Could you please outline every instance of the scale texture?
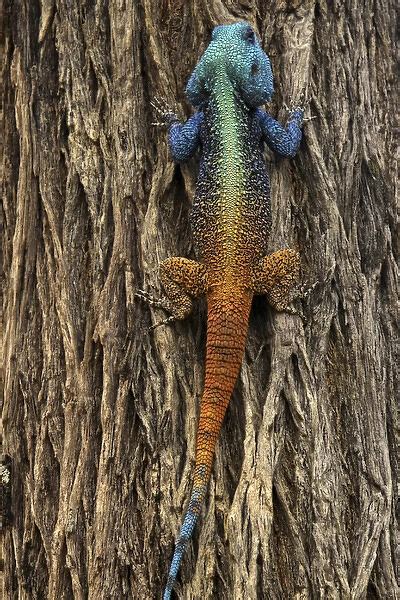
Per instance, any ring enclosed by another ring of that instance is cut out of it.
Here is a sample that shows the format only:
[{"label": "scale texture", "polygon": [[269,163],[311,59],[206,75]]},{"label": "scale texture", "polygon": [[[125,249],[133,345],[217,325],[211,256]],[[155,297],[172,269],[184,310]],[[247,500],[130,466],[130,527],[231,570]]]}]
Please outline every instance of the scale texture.
[{"label": "scale texture", "polygon": [[163,600],[170,598],[183,555],[200,513],[212,467],[215,447],[225,413],[241,366],[246,340],[251,303],[254,294],[266,294],[271,305],[277,310],[285,310],[291,302],[298,281],[299,257],[295,250],[282,249],[266,257],[271,220],[269,179],[263,157],[264,143],[281,156],[293,156],[300,145],[303,109],[293,110],[286,128],[259,108],[273,95],[273,78],[269,58],[263,51],[250,25],[242,22],[214,28],[211,42],[194,71],[187,85],[187,96],[197,111],[184,125],[170,115],[169,144],[175,161],[185,161],[200,149],[200,168],[191,217],[191,225],[198,262],[176,257],[164,261],[161,266],[161,279],[168,299],[167,306],[173,317],[179,319],[185,318],[191,311],[193,298],[206,294],[208,307],[206,365],[205,380],[198,427],[195,468],[191,498],[177,541]]}]

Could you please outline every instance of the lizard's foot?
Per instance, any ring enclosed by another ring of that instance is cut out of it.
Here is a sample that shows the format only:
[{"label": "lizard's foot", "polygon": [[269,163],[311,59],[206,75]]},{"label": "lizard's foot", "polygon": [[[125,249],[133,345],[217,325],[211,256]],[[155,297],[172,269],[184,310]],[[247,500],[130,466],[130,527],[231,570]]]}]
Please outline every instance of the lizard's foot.
[{"label": "lizard's foot", "polygon": [[288,106],[285,102],[283,106],[289,114],[288,121],[295,117],[299,112],[302,113],[302,122],[307,122],[317,117],[313,116],[304,117],[304,114],[309,107],[311,101],[311,97],[307,97],[306,88],[303,88],[298,101],[295,103],[290,103],[291,106]]},{"label": "lizard's foot", "polygon": [[189,316],[193,306],[193,298],[198,297],[206,291],[206,270],[205,266],[192,260],[179,257],[173,257],[163,261],[160,266],[160,279],[166,295],[166,297],[161,299],[155,299],[147,292],[143,290],[137,290],[135,296],[143,300],[148,304],[153,307],[162,309],[170,314],[167,318],[154,324],[150,327],[150,331],[162,325],[168,325],[178,320],[182,320]]},{"label": "lizard's foot", "polygon": [[320,282],[319,281],[315,281],[314,283],[310,285],[306,283],[297,285],[294,290],[292,300],[295,300],[300,299],[298,300],[306,299],[310,294],[317,286]]},{"label": "lizard's foot", "polygon": [[165,319],[154,324],[149,327],[148,329],[151,333],[153,331],[160,326],[169,325],[178,320],[176,316],[172,315]]},{"label": "lizard's foot", "polygon": [[292,299],[295,300],[305,300],[315,289],[318,285],[322,285],[327,283],[330,279],[335,269],[335,264],[333,264],[326,272],[325,276],[321,279],[316,280],[311,285],[308,281],[302,284],[299,283],[293,290],[293,294]]},{"label": "lizard's foot", "polygon": [[298,308],[296,308],[290,305],[288,305],[283,308],[281,307],[279,311],[280,313],[284,313],[289,315],[294,316],[300,317],[304,324],[307,320],[305,316],[302,308],[300,304]]},{"label": "lizard's foot", "polygon": [[291,113],[292,112],[299,110],[303,111],[303,114],[309,106],[311,101],[311,97],[307,95],[306,87],[304,87],[301,92],[298,101],[295,106],[291,109],[289,109]]},{"label": "lizard's foot", "polygon": [[[153,297],[147,292],[143,290],[137,290],[135,296],[143,301],[147,304],[152,307],[159,308],[167,312],[171,313],[171,306],[169,301],[167,298],[161,299],[157,299]],[[151,332],[152,331],[160,326],[164,325],[168,325],[172,323],[178,319],[177,315],[171,314],[169,316],[161,321],[159,321],[147,328],[147,331]]]},{"label": "lizard's foot", "polygon": [[137,290],[135,294],[134,295],[142,300],[152,307],[156,307],[168,311],[170,310],[169,305],[167,300],[163,300],[157,299],[152,296],[147,292],[143,290]]},{"label": "lizard's foot", "polygon": [[304,321],[305,319],[301,306],[295,308],[291,305],[300,295],[297,290],[299,289],[298,283],[299,275],[300,258],[298,252],[292,249],[281,249],[263,258],[259,264],[255,268],[253,274],[253,287],[255,294],[265,294],[269,303],[276,311],[298,316]]},{"label": "lizard's foot", "polygon": [[156,114],[157,121],[151,123],[151,125],[156,126],[164,127],[168,128],[171,124],[175,122],[180,122],[176,114],[168,105],[164,98],[157,98],[155,97],[153,101],[149,101]]},{"label": "lizard's foot", "polygon": [[174,316],[176,320],[182,320],[189,316],[193,307],[193,298],[196,298],[206,292],[206,270],[205,266],[195,261],[179,257],[172,257],[163,261],[160,266],[160,279],[168,299],[169,305],[169,312]]}]

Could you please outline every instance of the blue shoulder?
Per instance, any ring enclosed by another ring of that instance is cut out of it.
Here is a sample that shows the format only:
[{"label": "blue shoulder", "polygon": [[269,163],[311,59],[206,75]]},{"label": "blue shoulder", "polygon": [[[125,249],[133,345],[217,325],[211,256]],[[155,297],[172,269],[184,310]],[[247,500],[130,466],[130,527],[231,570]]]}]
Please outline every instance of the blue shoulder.
[{"label": "blue shoulder", "polygon": [[200,142],[200,127],[204,117],[203,112],[199,111],[193,115],[184,123],[175,122],[170,125],[168,138],[170,150],[174,160],[178,162],[182,162],[188,160],[194,153],[198,147]]}]

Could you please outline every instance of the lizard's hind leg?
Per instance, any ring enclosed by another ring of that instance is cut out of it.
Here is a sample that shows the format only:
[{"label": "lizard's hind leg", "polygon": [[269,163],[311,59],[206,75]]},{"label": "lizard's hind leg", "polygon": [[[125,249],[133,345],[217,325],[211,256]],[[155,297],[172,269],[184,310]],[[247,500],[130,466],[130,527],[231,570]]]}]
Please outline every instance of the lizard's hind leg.
[{"label": "lizard's hind leg", "polygon": [[193,306],[193,298],[199,297],[206,292],[206,267],[202,264],[195,261],[179,257],[172,257],[163,261],[160,265],[160,278],[166,297],[161,300],[155,301],[149,297],[146,293],[140,292],[137,295],[147,301],[152,305],[159,307],[170,313],[169,317],[153,325],[152,329],[161,325],[165,325],[177,320],[185,319],[191,313]]},{"label": "lizard's hind leg", "polygon": [[290,312],[288,306],[295,298],[299,279],[300,259],[299,254],[296,250],[290,249],[281,249],[263,258],[253,271],[253,289],[255,294],[265,294],[271,306],[278,311],[286,311]]}]

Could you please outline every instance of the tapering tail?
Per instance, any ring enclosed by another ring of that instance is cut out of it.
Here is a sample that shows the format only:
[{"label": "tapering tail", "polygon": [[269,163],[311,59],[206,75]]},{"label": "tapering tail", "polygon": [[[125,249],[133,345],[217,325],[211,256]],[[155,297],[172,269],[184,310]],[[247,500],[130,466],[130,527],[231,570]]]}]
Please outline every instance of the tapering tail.
[{"label": "tapering tail", "polygon": [[251,294],[245,292],[229,294],[216,290],[208,295],[208,305],[207,344],[205,383],[201,403],[196,446],[196,461],[192,492],[188,508],[177,540],[165,590],[163,600],[170,600],[171,594],[184,553],[191,537],[204,500],[212,467],[216,442],[218,438],[222,423],[242,362],[247,334],[249,313],[252,299]]}]

